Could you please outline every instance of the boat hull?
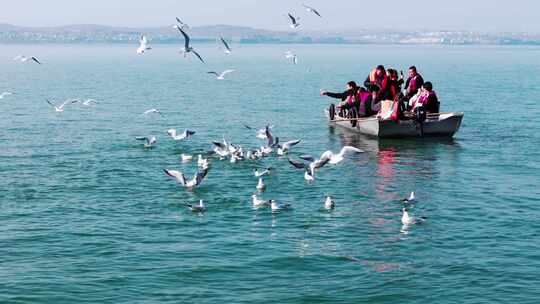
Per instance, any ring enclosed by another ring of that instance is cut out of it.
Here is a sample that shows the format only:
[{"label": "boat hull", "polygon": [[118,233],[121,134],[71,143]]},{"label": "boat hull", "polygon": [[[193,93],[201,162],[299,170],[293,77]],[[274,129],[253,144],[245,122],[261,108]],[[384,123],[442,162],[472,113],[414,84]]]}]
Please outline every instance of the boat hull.
[{"label": "boat hull", "polygon": [[459,130],[464,113],[462,112],[454,112],[450,113],[442,113],[434,115],[430,115],[422,125],[414,120],[401,120],[397,122],[390,120],[380,120],[375,117],[357,119],[356,127],[352,125],[351,121],[340,117],[336,116],[334,120],[329,120],[329,124],[337,126],[369,136],[381,138],[407,138],[430,137],[453,137],[455,133]]}]

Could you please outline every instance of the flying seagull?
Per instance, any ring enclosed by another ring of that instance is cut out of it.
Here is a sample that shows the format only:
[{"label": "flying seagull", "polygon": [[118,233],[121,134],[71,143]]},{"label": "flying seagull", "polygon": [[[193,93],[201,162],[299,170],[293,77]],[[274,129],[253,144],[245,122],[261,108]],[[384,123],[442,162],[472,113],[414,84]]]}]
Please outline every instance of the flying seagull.
[{"label": "flying seagull", "polygon": [[185,29],[189,29],[189,28],[188,24],[187,24],[183,22],[177,17],[176,16],[176,20],[178,24],[173,26],[174,28],[178,29],[180,28],[184,30]]},{"label": "flying seagull", "polygon": [[184,50],[183,48],[184,57],[189,53],[191,52],[195,54],[199,60],[203,63],[205,63],[205,62],[201,56],[190,46],[190,38],[185,32],[182,28],[178,27],[177,28],[182,35],[183,35],[185,41]]},{"label": "flying seagull", "polygon": [[0,94],[0,99],[4,99],[5,97],[14,94],[10,92],[4,92]]},{"label": "flying seagull", "polygon": [[29,61],[29,60],[41,65],[42,64],[35,56],[29,57],[22,55],[17,55],[13,60],[22,62],[26,62]]},{"label": "flying seagull", "polygon": [[320,159],[328,159],[330,164],[337,164],[344,160],[344,156],[354,153],[360,153],[364,152],[363,150],[350,146],[344,146],[338,154],[336,154],[331,151],[327,151],[322,154]]},{"label": "flying seagull", "polygon": [[147,39],[145,35],[141,35],[140,39],[139,40],[139,47],[136,52],[138,53],[136,54],[141,54],[145,53],[145,51],[153,49],[148,45],[148,43]]},{"label": "flying seagull", "polygon": [[297,21],[301,19],[298,17],[293,16],[291,13],[288,13],[288,16],[290,20],[290,27],[293,29],[295,29],[299,27],[301,25]]},{"label": "flying seagull", "polygon": [[67,100],[59,106],[57,106],[54,104],[48,99],[46,99],[46,102],[55,109],[56,112],[63,112],[66,105],[71,104],[79,102],[79,100],[75,99],[69,99]]},{"label": "flying seagull", "polygon": [[167,132],[167,133],[173,140],[178,141],[179,141],[191,138],[196,132],[188,129],[184,130],[184,132],[178,135],[176,129],[169,129]]},{"label": "flying seagull", "polygon": [[298,62],[298,56],[290,51],[288,51],[285,53],[285,57],[288,59],[292,59],[292,62],[296,65]]},{"label": "flying seagull", "polygon": [[232,51],[228,44],[223,37],[220,37],[220,40],[224,47],[224,52],[227,54],[231,54],[232,52]]},{"label": "flying seagull", "polygon": [[165,174],[174,179],[181,185],[185,187],[190,190],[200,185],[206,176],[208,172],[208,169],[200,170],[197,172],[191,180],[187,180],[182,172],[174,170],[170,170],[164,169]]},{"label": "flying seagull", "polygon": [[186,204],[185,206],[191,210],[192,212],[201,213],[205,211],[206,211],[205,205],[204,204],[202,199],[201,201],[200,199],[199,204],[191,205],[193,204]]},{"label": "flying seagull", "polygon": [[282,156],[288,153],[289,150],[294,146],[301,142],[301,140],[293,140],[285,142],[283,145],[282,145],[278,143],[277,146],[277,154],[280,156]]},{"label": "flying seagull", "polygon": [[147,137],[137,137],[134,139],[141,141],[145,141],[144,147],[147,148],[152,148],[154,144],[158,143],[157,142],[157,140],[155,136],[149,136]]},{"label": "flying seagull", "polygon": [[147,110],[140,115],[146,115],[155,113],[161,115],[159,116],[163,116],[163,115],[160,110],[154,108]]},{"label": "flying seagull", "polygon": [[313,13],[318,16],[322,18],[322,17],[318,11],[314,8],[304,4],[301,5],[309,12]]},{"label": "flying seagull", "polygon": [[218,72],[212,71],[207,72],[207,74],[212,74],[216,76],[216,79],[220,80],[224,80],[225,79],[224,76],[235,71],[234,69],[228,69],[219,74]]},{"label": "flying seagull", "polygon": [[304,179],[309,182],[314,181],[315,177],[315,170],[321,168],[329,162],[329,159],[324,158],[326,159],[314,160],[313,160],[308,164],[301,162],[288,159],[289,163],[298,169],[303,169],[305,170]]}]

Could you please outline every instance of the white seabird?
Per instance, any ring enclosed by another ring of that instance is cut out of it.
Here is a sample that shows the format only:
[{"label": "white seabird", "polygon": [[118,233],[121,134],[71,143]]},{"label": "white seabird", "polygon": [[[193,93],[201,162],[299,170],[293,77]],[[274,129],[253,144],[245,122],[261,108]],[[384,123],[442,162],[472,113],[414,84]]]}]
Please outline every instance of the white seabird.
[{"label": "white seabird", "polygon": [[200,185],[206,176],[208,172],[208,169],[200,170],[197,172],[191,180],[187,180],[182,172],[174,170],[171,170],[163,169],[166,174],[170,177],[175,179],[179,184],[185,187],[189,190],[190,190]]},{"label": "white seabird", "polygon": [[151,109],[149,109],[143,112],[141,115],[155,114],[159,114],[160,116],[164,116],[163,115],[160,110],[153,108]]},{"label": "white seabird", "polygon": [[216,76],[216,79],[220,80],[224,80],[225,79],[224,76],[230,73],[235,72],[235,70],[233,69],[229,69],[219,73],[214,71],[210,71],[206,73],[208,74],[212,74]]},{"label": "white seabird", "polygon": [[401,200],[403,202],[412,202],[416,200],[415,193],[414,191],[410,193],[408,197]]},{"label": "white seabird", "polygon": [[252,195],[252,200],[253,206],[254,208],[258,208],[270,205],[269,201],[266,201],[258,198],[256,194]]},{"label": "white seabird", "polygon": [[290,51],[288,51],[285,53],[285,57],[288,59],[292,59],[292,62],[296,65],[298,62],[298,56]]},{"label": "white seabird", "polygon": [[196,132],[188,129],[184,130],[185,131],[181,134],[177,134],[177,130],[175,129],[169,129],[167,132],[167,133],[173,140],[178,141],[179,141],[191,138]]},{"label": "white seabird", "polygon": [[304,179],[309,182],[313,181],[315,178],[315,170],[321,168],[329,162],[329,158],[322,158],[318,160],[314,160],[313,158],[310,158],[311,163],[307,164],[306,164],[302,162],[294,161],[290,159],[288,159],[289,163],[293,165],[295,168],[300,169],[304,169],[305,171],[304,175]]},{"label": "white seabird", "polygon": [[403,212],[402,216],[401,221],[404,226],[409,226],[411,225],[423,223],[428,218],[424,217],[418,217],[418,218],[410,216],[407,209],[403,207],[402,212]]},{"label": "white seabird", "polygon": [[335,208],[335,203],[331,197],[329,196],[327,196],[324,203],[324,208],[327,210],[331,210]]},{"label": "white seabird", "polygon": [[278,204],[275,200],[271,200],[269,201],[270,203],[272,212],[278,212],[278,211],[291,209],[291,205],[289,204],[278,205]]},{"label": "white seabird", "polygon": [[185,42],[183,51],[184,57],[190,52],[196,55],[199,60],[203,63],[205,63],[205,62],[198,52],[196,52],[190,45],[190,38],[181,27],[177,27],[177,28],[182,35],[183,35]]},{"label": "white seabird", "polygon": [[56,112],[63,112],[65,107],[66,106],[70,104],[76,103],[80,101],[76,99],[69,99],[65,101],[61,105],[57,106],[54,104],[48,99],[46,99],[46,102],[55,109]]},{"label": "white seabird", "polygon": [[152,49],[148,44],[148,43],[147,39],[145,35],[141,35],[140,39],[139,40],[139,46],[136,52],[138,53],[136,54],[142,54],[146,52],[147,50],[151,50]]},{"label": "white seabird", "polygon": [[99,103],[96,100],[92,99],[88,99],[85,101],[81,103],[85,106],[89,106],[94,105]]},{"label": "white seabird", "polygon": [[12,60],[23,62],[28,62],[30,60],[32,62],[34,62],[41,65],[42,64],[35,56],[29,57],[22,55],[18,55]]},{"label": "white seabird", "polygon": [[191,210],[192,212],[201,213],[205,211],[206,211],[205,205],[204,204],[202,199],[201,201],[200,199],[199,204],[191,205],[193,204],[186,204],[185,206]]},{"label": "white seabird", "polygon": [[224,52],[227,54],[231,54],[232,52],[232,51],[228,44],[223,37],[220,37],[220,40],[224,47]]},{"label": "white seabird", "polygon": [[14,94],[11,92],[4,92],[0,94],[0,99],[4,99],[5,97]]},{"label": "white seabird", "polygon": [[293,140],[285,142],[283,145],[282,145],[278,143],[277,145],[278,149],[277,150],[277,154],[280,156],[282,156],[288,153],[289,150],[294,146],[301,142],[301,140]]},{"label": "white seabird", "polygon": [[290,26],[292,29],[296,29],[301,25],[297,21],[301,19],[298,17],[296,17],[290,13],[288,13],[288,17],[290,20]]},{"label": "white seabird", "polygon": [[262,192],[266,189],[266,185],[264,184],[263,179],[262,177],[259,177],[257,186],[256,187],[257,190],[261,192]]},{"label": "white seabird", "polygon": [[268,168],[263,171],[262,172],[257,169],[258,168],[254,169],[254,176],[258,178],[259,178],[266,175],[270,174],[270,173],[272,169],[272,168],[268,167],[270,168]]},{"label": "white seabird", "polygon": [[312,13],[322,18],[321,14],[314,8],[304,4],[301,5],[307,10],[307,11]]},{"label": "white seabird", "polygon": [[157,140],[155,136],[150,136],[148,137],[137,137],[134,139],[141,141],[145,141],[144,147],[146,148],[150,148],[154,146],[153,145],[157,143]]},{"label": "white seabird", "polygon": [[337,164],[344,160],[344,156],[354,153],[363,153],[364,151],[360,149],[350,146],[344,146],[340,151],[338,154],[336,154],[329,150],[325,152],[322,154],[320,159],[328,159],[330,164]]}]

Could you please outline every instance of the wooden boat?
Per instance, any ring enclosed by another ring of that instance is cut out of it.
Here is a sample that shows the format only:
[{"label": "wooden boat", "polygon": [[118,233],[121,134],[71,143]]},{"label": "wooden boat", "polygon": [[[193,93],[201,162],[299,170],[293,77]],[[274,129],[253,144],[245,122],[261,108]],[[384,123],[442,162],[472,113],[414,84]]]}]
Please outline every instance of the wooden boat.
[{"label": "wooden boat", "polygon": [[422,124],[414,119],[406,120],[399,120],[398,122],[391,120],[382,120],[374,116],[366,118],[344,118],[334,114],[332,120],[327,108],[326,113],[329,120],[329,124],[337,126],[356,132],[369,136],[381,138],[407,138],[430,137],[446,137],[451,138],[459,130],[464,113],[462,112],[453,112],[428,114],[426,119]]}]

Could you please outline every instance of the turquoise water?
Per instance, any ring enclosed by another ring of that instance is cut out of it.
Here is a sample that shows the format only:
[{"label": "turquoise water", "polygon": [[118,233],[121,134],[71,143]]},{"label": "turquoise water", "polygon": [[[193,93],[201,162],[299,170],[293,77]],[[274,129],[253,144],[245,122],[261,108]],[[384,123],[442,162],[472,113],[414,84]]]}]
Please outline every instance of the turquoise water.
[{"label": "turquoise water", "polygon": [[[0,90],[17,92],[0,101],[0,303],[474,303],[535,303],[540,295],[538,272],[540,265],[540,161],[539,145],[540,49],[493,47],[289,46],[243,46],[227,57],[211,46],[200,47],[210,64],[203,66],[192,58],[183,59],[172,46],[158,46],[145,56],[135,56],[136,46],[102,46],[10,45],[0,49]],[[465,111],[463,126],[453,140],[376,141],[328,127],[322,111],[331,100],[318,96],[319,89],[340,90],[348,79],[363,81],[370,67],[380,63],[402,69],[415,63],[426,79],[433,81],[444,111]],[[267,121],[275,124],[274,133],[282,139],[303,139],[292,154],[316,154],[351,143],[367,151],[337,166],[320,169],[315,184],[305,184],[301,171],[294,170],[283,158],[271,157],[259,162],[233,163],[214,161],[207,180],[193,193],[184,190],[163,174],[162,168],[179,169],[190,175],[195,171],[196,163],[180,164],[179,153],[193,154],[212,148],[210,141],[225,136],[234,143],[255,147],[262,143],[241,125],[263,126]],[[293,204],[293,211],[273,214],[268,210],[252,210],[250,197],[257,182],[250,173],[254,167],[275,167],[262,198]],[[418,199],[411,213],[429,218],[426,224],[402,231],[399,199],[415,189]],[[48,99],[93,98],[101,102],[95,107],[74,106],[58,115],[43,100]],[[164,133],[171,127],[198,131],[190,142],[174,143]],[[192,214],[181,205],[204,199],[209,209],[203,216]],[[41,66],[12,62],[16,54],[36,55],[45,63]],[[134,136],[157,135],[159,144],[153,149],[143,149]],[[204,72],[236,68],[226,81],[217,81]],[[337,207],[333,212],[321,212],[325,194],[334,195]],[[151,107],[162,109],[165,117],[142,117],[138,114]],[[282,57],[289,48],[300,56],[296,67]]]}]

